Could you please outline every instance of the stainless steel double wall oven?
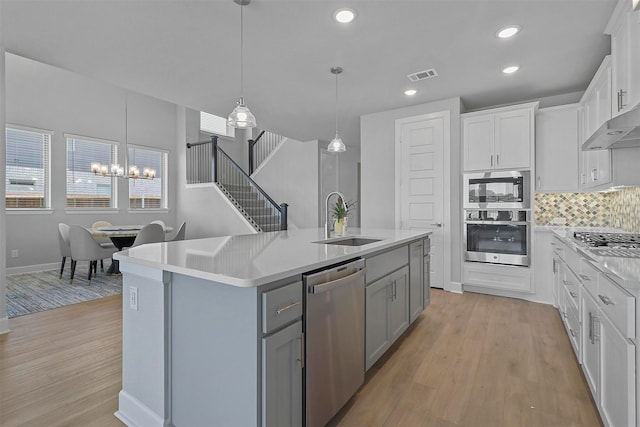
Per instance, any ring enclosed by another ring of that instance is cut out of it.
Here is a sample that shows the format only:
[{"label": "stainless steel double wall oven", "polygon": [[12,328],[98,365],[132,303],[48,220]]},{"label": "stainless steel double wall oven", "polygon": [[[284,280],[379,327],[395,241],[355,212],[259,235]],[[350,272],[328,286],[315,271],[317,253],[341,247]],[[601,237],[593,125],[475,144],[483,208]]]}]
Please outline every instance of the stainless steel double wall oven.
[{"label": "stainless steel double wall oven", "polygon": [[469,261],[524,266],[528,266],[530,262],[531,238],[530,175],[528,171],[496,172],[464,174],[464,222],[465,261]]}]

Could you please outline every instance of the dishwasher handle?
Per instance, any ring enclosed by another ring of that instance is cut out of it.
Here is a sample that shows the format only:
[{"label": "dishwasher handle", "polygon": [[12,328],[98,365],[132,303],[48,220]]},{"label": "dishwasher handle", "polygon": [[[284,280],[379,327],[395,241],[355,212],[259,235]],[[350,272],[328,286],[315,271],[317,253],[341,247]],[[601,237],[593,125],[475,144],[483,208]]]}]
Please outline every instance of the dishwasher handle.
[{"label": "dishwasher handle", "polygon": [[359,279],[360,277],[364,276],[365,272],[364,267],[356,272],[350,275],[335,280],[320,284],[309,287],[309,293],[318,294],[326,292],[344,285],[347,283],[351,282],[355,279]]}]

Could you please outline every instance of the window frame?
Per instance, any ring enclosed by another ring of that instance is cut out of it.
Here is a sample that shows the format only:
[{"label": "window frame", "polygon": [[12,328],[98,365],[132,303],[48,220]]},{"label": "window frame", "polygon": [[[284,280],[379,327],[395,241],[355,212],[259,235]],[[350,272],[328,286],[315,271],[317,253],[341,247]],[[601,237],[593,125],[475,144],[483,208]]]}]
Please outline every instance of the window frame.
[{"label": "window frame", "polygon": [[[70,139],[111,145],[112,149],[112,156],[110,163],[118,163],[120,142],[97,137],[68,133],[64,133],[65,157],[65,191],[64,195],[65,203],[65,210],[69,213],[74,212],[109,213],[118,211],[118,180],[114,177],[110,177],[111,184],[110,207],[76,207],[67,205],[68,199],[68,164],[69,160],[67,147]],[[90,166],[88,165],[89,171]]]},{"label": "window frame", "polygon": [[[160,208],[131,208],[131,196],[129,184],[127,186],[127,200],[129,213],[161,212],[165,212],[169,211],[168,188],[168,173],[169,169],[168,165],[169,161],[169,150],[156,147],[152,147],[139,144],[127,144],[125,154],[127,161],[127,166],[134,164],[129,157],[129,149],[137,149],[155,152],[161,154],[161,163],[162,171],[157,171],[157,175],[162,177]],[[146,165],[137,164],[138,168],[142,168]],[[140,171],[142,174],[142,169]]]},{"label": "window frame", "polygon": [[[44,172],[44,181],[45,181],[43,193],[44,202],[44,206],[38,208],[34,207],[28,208],[12,208],[6,207],[6,201],[7,195],[5,190],[5,212],[10,213],[27,213],[31,212],[36,213],[49,213],[52,211],[51,168],[51,153],[55,132],[51,130],[15,124],[6,122],[5,125],[5,180],[7,177],[7,170],[8,160],[6,157],[7,142],[6,141],[6,133],[8,129],[36,133],[50,136],[47,143],[46,154],[42,157],[45,163]],[[6,186],[6,181],[4,185]]]}]

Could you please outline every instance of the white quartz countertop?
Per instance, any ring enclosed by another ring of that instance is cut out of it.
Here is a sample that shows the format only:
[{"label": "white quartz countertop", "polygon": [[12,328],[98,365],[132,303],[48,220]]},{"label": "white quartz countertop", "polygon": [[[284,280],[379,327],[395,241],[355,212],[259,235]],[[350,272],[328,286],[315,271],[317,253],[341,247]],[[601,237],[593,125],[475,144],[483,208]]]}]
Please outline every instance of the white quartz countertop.
[{"label": "white quartz countertop", "polygon": [[432,231],[420,231],[389,229],[349,228],[348,236],[332,237],[331,241],[353,236],[380,239],[380,241],[360,246],[329,245],[315,242],[325,240],[323,228],[316,229],[302,229],[273,232],[148,244],[133,248],[114,254],[114,258],[125,264],[130,263],[159,269],[240,287],[254,287],[387,249],[429,236]]},{"label": "white quartz countertop", "polygon": [[558,228],[553,230],[555,234],[563,239],[563,241],[573,248],[599,268],[606,276],[615,282],[631,291],[636,292],[640,290],[640,258],[611,257],[600,256],[589,250],[589,247],[581,243],[573,238],[574,231],[611,232],[617,232],[624,233],[623,231],[612,229],[580,228]]}]

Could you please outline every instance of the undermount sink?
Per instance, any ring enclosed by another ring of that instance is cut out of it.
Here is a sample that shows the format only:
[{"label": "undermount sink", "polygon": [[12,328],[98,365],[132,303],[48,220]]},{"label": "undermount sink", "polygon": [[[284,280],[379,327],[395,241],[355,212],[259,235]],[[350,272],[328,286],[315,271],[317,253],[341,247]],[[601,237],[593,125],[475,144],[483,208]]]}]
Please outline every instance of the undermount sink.
[{"label": "undermount sink", "polygon": [[360,246],[381,241],[382,239],[369,238],[353,236],[354,237],[349,237],[341,239],[335,239],[313,242],[318,243],[331,245],[352,246]]}]

